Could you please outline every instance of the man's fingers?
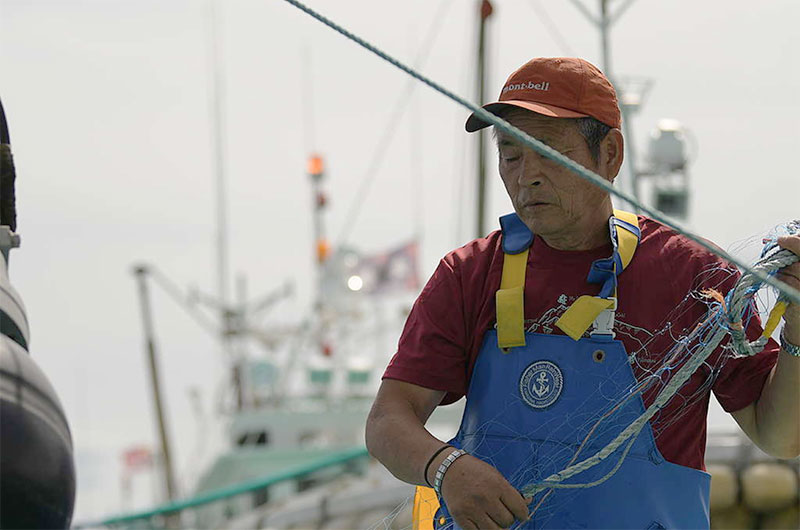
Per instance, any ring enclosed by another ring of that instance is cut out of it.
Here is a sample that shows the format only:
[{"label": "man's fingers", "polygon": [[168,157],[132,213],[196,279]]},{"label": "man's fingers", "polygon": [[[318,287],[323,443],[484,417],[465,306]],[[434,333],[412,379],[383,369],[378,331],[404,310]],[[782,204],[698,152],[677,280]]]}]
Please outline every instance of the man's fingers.
[{"label": "man's fingers", "polygon": [[[787,284],[796,289],[800,289],[800,261],[779,270],[776,275],[777,279]],[[787,236],[779,237],[777,241],[779,246],[784,249],[792,252],[800,256],[800,235]]]},{"label": "man's fingers", "polygon": [[477,526],[482,530],[504,530],[509,527],[501,526],[495,520],[487,514],[483,514],[483,516],[478,518],[476,522]]},{"label": "man's fingers", "polygon": [[465,521],[454,521],[464,530],[480,530],[480,527],[470,519],[466,519]]},{"label": "man's fingers", "polygon": [[488,517],[484,515],[485,520],[476,516],[477,522],[471,518],[458,519],[460,520],[453,519],[454,523],[464,530],[482,530],[487,529],[496,530],[501,528]]},{"label": "man's fingers", "polygon": [[783,236],[778,238],[777,242],[780,247],[784,249],[790,250],[796,254],[800,255],[800,235],[795,235],[791,236]]},{"label": "man's fingers", "polygon": [[796,289],[800,289],[800,267],[796,267],[792,266],[794,268],[788,271],[788,267],[780,270],[776,274],[776,278],[781,281]]},{"label": "man's fingers", "polygon": [[525,498],[514,489],[513,493],[505,494],[501,497],[502,502],[508,509],[516,520],[523,522],[529,519],[529,514],[528,505],[530,501]]},{"label": "man's fingers", "polygon": [[499,506],[487,511],[488,515],[497,526],[504,529],[510,528],[513,523],[514,523],[515,517],[509,509],[503,503],[499,503]]},{"label": "man's fingers", "polygon": [[527,506],[523,497],[495,468],[477,458],[467,455],[455,461],[445,477],[442,486],[442,492],[450,512],[457,524],[465,528],[468,522],[481,529],[498,529],[511,527],[515,520],[526,521],[528,517]]}]

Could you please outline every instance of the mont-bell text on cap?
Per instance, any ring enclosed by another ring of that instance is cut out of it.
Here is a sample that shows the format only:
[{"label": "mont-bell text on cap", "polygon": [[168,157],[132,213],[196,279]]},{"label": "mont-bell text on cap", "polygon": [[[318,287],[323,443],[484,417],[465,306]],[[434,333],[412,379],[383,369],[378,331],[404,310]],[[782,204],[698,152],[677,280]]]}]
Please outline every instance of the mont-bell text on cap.
[{"label": "mont-bell text on cap", "polygon": [[[497,114],[510,106],[522,108],[548,116],[559,118],[592,117],[612,127],[619,128],[621,124],[620,112],[615,91],[611,83],[599,69],[590,63],[580,58],[536,58],[527,62],[510,75],[502,87],[498,101],[483,105],[487,111]],[[471,132],[490,125],[473,114],[467,119],[466,129]]]}]

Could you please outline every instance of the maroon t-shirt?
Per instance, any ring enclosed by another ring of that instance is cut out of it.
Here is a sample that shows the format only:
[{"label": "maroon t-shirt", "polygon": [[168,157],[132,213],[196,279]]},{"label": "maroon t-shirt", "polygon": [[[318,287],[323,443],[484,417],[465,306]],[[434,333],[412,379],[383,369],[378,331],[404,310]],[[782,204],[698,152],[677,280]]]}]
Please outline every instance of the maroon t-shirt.
[{"label": "maroon t-shirt", "polygon": [[[397,350],[383,376],[447,392],[442,404],[453,403],[465,395],[485,331],[495,326],[495,294],[500,284],[503,260],[500,230],[474,241],[446,255],[418,297],[407,320]],[[639,381],[663,364],[666,355],[680,337],[687,335],[708,313],[707,301],[698,293],[709,287],[726,294],[739,276],[735,269],[703,248],[656,221],[639,216],[641,239],[631,264],[620,274],[615,328],[616,338],[622,341],[629,355],[634,355],[633,372]],[[668,461],[703,470],[709,390],[713,391],[726,412],[737,411],[756,401],[777,357],[779,346],[771,339],[763,352],[754,357],[734,359],[720,347],[651,421],[659,450]],[[611,245],[587,251],[562,251],[551,248],[538,236],[531,246],[526,273],[524,306],[527,331],[540,333],[564,334],[553,324],[580,295],[598,295],[601,285],[587,283],[586,278],[592,261],[611,255]],[[752,340],[762,332],[756,316],[747,325],[747,335]],[[652,402],[662,385],[653,385],[642,395],[646,407]]]}]

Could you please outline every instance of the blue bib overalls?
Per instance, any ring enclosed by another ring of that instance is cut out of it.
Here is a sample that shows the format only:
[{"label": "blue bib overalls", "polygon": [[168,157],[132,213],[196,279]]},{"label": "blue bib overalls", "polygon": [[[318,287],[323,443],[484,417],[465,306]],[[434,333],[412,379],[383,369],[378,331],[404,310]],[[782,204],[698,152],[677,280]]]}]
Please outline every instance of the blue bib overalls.
[{"label": "blue bib overalls", "polygon": [[[625,348],[612,334],[594,334],[574,340],[568,336],[525,333],[524,345],[502,350],[498,345],[498,330],[486,331],[471,378],[465,409],[458,434],[450,443],[493,465],[518,489],[538,482],[576,462],[584,460],[605,446],[644,411],[641,395],[629,392],[636,382]],[[708,510],[710,474],[665,461],[655,443],[651,427],[648,423],[635,438],[625,458],[621,458],[627,442],[599,464],[566,480],[561,484],[578,485],[599,481],[614,471],[607,480],[586,488],[547,489],[536,494],[529,508],[536,508],[530,521],[519,527],[529,529],[603,528],[628,529],[693,529],[710,527]],[[443,503],[433,518],[434,528],[457,528]],[[508,227],[504,223],[504,239]]]}]

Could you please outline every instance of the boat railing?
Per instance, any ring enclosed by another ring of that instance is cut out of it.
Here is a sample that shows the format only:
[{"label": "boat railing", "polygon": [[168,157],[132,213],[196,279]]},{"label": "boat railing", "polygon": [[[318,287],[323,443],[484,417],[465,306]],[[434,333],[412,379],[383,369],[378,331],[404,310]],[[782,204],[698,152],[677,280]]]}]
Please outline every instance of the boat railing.
[{"label": "boat railing", "polygon": [[370,457],[365,447],[357,447],[352,449],[336,452],[282,472],[218,489],[181,500],[171,502],[146,510],[113,516],[94,522],[77,523],[71,527],[75,529],[106,528],[180,528],[186,525],[181,515],[219,502],[250,494],[254,494],[280,484],[300,481],[320,471],[340,467],[349,468]]}]

